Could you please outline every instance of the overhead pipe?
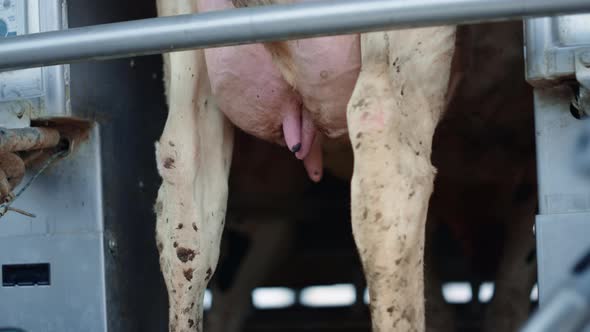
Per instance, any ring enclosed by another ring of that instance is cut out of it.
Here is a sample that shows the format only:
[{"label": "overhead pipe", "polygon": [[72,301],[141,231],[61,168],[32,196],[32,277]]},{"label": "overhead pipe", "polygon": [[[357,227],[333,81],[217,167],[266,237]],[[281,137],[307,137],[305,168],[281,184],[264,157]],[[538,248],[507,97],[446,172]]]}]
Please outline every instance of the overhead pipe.
[{"label": "overhead pipe", "polygon": [[0,71],[41,66],[171,52],[183,50],[333,35],[357,33],[392,29],[457,24],[476,23],[552,15],[590,12],[590,0],[323,0],[283,5],[277,5],[148,19],[85,27],[5,38],[0,41]]}]

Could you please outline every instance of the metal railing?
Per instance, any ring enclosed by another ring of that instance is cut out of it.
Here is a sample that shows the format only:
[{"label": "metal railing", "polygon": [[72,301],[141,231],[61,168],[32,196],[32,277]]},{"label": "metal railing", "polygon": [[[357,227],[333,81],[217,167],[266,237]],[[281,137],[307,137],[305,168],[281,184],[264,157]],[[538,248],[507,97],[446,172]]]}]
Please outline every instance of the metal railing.
[{"label": "metal railing", "polygon": [[191,49],[332,35],[356,33],[401,28],[484,22],[561,14],[590,12],[590,0],[324,0],[286,5],[278,5],[157,18],[93,26],[6,38],[0,41],[0,70],[8,70],[21,68],[152,54]]}]

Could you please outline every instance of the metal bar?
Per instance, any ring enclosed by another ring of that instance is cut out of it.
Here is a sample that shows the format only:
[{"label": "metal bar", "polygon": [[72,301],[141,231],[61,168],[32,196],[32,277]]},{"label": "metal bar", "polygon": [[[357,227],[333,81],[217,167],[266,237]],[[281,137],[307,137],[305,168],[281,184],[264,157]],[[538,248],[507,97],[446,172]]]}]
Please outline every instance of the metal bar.
[{"label": "metal bar", "polygon": [[0,128],[0,153],[33,150],[49,148],[57,146],[60,140],[60,135],[58,131],[54,129],[44,128],[31,127],[27,128],[13,129]]},{"label": "metal bar", "polygon": [[94,26],[7,38],[0,41],[0,70],[69,63],[87,60],[97,60],[160,53],[190,49],[323,36],[365,32],[401,28],[470,23],[514,19],[555,14],[590,12],[590,1],[586,0],[345,0],[323,0],[285,5],[278,5],[157,18]]}]

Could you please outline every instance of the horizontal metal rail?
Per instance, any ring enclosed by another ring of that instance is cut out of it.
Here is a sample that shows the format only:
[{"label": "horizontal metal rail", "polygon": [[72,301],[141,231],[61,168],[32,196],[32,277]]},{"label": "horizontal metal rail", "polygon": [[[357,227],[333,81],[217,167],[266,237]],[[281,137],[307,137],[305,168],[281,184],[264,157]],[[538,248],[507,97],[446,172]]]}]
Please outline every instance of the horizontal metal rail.
[{"label": "horizontal metal rail", "polygon": [[0,70],[4,70],[105,59],[162,53],[182,50],[242,44],[355,33],[402,28],[485,22],[562,14],[590,12],[590,0],[323,0],[285,5],[278,5],[157,18],[93,26],[6,38],[0,40]]}]

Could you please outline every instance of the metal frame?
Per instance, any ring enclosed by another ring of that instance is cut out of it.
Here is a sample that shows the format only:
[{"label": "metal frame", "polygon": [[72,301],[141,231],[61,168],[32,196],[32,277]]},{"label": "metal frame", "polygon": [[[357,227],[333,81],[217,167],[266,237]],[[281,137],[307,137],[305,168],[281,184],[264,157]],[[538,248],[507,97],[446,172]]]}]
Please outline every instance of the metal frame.
[{"label": "metal frame", "polygon": [[[580,138],[588,134],[588,122],[580,120],[590,112],[590,28],[587,24],[590,14],[531,19],[525,22],[526,35],[527,79],[534,87],[539,209],[536,221],[538,275],[540,310],[522,331],[553,331],[557,329],[565,331],[590,331],[590,325],[587,319],[590,305],[587,288],[588,272],[583,274],[572,267],[584,255],[588,257],[589,244],[587,235],[590,231],[590,180],[584,170],[589,156],[579,156],[588,152],[580,142]],[[582,278],[583,282],[570,282],[576,277]]]},{"label": "metal frame", "polygon": [[[130,64],[129,60],[76,64],[71,67],[72,86],[67,95],[72,104],[70,113],[44,113],[57,128],[87,125],[71,118],[96,121],[89,135],[73,142],[74,152],[47,168],[13,205],[37,216],[33,219],[10,211],[0,221],[0,266],[49,265],[50,284],[5,286],[0,283],[0,328],[13,327],[20,331],[109,332],[143,331],[148,332],[164,331],[167,327],[167,295],[160,271],[154,235],[155,219],[151,210],[144,207],[152,205],[158,189],[159,177],[155,167],[144,167],[154,163],[153,143],[161,133],[161,125],[165,120],[165,99],[160,73],[161,57],[143,57]],[[153,3],[137,0],[130,6],[122,6],[119,0],[77,0],[68,2],[69,22],[74,28],[139,16],[148,17],[155,15]],[[66,4],[64,0],[17,0],[31,2]],[[37,174],[34,167],[23,183]],[[148,118],[152,121],[136,121],[140,117]],[[0,280],[7,276],[0,268]],[[7,112],[0,104],[0,114]],[[127,132],[134,133],[120,139]],[[6,39],[0,39],[2,45]]]},{"label": "metal frame", "polygon": [[383,0],[323,0],[285,5],[278,5],[158,18],[72,29],[63,31],[8,38],[0,43],[0,70],[4,70],[65,63],[160,53],[190,49],[259,42],[364,32],[401,28],[470,23],[514,19],[555,14],[590,12],[590,2],[586,0]]},{"label": "metal frame", "polygon": [[590,36],[590,27],[587,23],[588,18],[586,14],[538,18],[525,20],[526,42],[526,54],[527,62],[526,77],[529,83],[535,87],[546,87],[555,85],[566,79],[575,79],[575,66],[576,54],[585,48],[590,47],[584,40],[584,36]]},{"label": "metal frame", "polygon": [[[22,207],[34,214],[36,218],[9,212],[0,221],[0,261],[2,268],[0,275],[3,281],[12,277],[16,280],[27,277],[27,271],[15,268],[30,265],[47,265],[49,280],[35,284],[0,285],[0,328],[7,326],[17,327],[26,331],[82,331],[107,332],[107,317],[104,230],[104,211],[99,129],[97,125],[85,140],[75,141],[75,153],[59,161],[59,166],[51,165],[14,203],[14,207]],[[31,120],[42,118],[71,116],[69,105],[70,92],[68,88],[69,65],[26,70],[37,78],[39,93],[0,103],[0,122],[5,126],[12,128],[26,127],[26,129],[5,130],[2,151],[49,147],[57,144],[59,137],[55,130],[40,128],[28,128]],[[66,0],[20,0],[26,5],[28,22],[27,33],[58,30],[67,27]],[[17,78],[26,73],[22,71],[0,74],[0,82],[5,74]],[[23,185],[36,176],[37,169],[32,166],[32,172],[26,176]],[[15,267],[13,274],[7,276],[8,267]],[[17,92],[24,87],[14,83],[13,87]],[[13,109],[25,109],[21,115]],[[0,39],[1,45],[7,39]]]}]

